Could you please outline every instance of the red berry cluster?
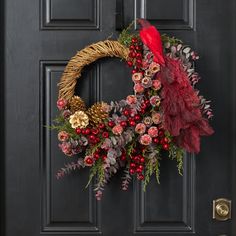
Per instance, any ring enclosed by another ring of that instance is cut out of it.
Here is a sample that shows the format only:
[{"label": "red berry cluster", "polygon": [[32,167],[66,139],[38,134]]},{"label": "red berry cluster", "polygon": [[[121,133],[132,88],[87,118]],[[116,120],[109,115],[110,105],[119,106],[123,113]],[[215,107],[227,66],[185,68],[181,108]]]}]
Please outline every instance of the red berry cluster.
[{"label": "red berry cluster", "polygon": [[127,62],[128,66],[130,67],[134,66],[134,69],[132,71],[133,74],[137,72],[141,72],[142,62],[142,46],[140,40],[137,39],[139,38],[133,37],[131,41],[131,44],[129,48],[129,58]]},{"label": "red berry cluster", "polygon": [[121,121],[120,124],[122,127],[126,127],[128,125],[132,127],[133,127],[137,125],[135,124],[141,120],[141,116],[138,114],[137,114],[133,116],[132,115],[130,110],[128,109],[124,109],[123,111],[123,115],[126,116],[127,120],[128,121]]},{"label": "red berry cluster", "polygon": [[107,138],[109,137],[109,133],[106,128],[105,126],[106,125],[102,123],[96,128],[84,128],[86,129],[76,128],[75,130],[76,134],[80,135],[81,134],[85,136],[88,140],[89,144],[93,144],[94,145],[100,142],[102,138]]},{"label": "red berry cluster", "polygon": [[141,104],[141,108],[140,113],[143,114],[144,114],[151,105],[150,106],[150,102],[147,98],[147,100],[144,100]]},{"label": "red berry cluster", "polygon": [[137,178],[140,180],[143,180],[144,178],[143,172],[144,170],[145,163],[145,159],[142,155],[142,154],[138,152],[138,149],[133,149],[131,156],[131,159],[129,167],[129,171],[131,175],[137,174]]}]

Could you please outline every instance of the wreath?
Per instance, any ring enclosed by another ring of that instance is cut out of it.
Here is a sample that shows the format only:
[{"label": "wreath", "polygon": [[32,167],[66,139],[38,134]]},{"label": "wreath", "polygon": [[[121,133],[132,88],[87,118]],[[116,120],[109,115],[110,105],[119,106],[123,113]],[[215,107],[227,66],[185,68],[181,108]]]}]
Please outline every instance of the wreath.
[{"label": "wreath", "polygon": [[[200,78],[192,63],[200,57],[190,47],[183,44],[181,40],[165,35],[160,35],[157,29],[144,19],[138,19],[141,28],[138,33],[131,32],[131,26],[121,32],[118,40],[107,40],[92,44],[79,51],[69,62],[66,67],[59,83],[59,97],[57,103],[60,114],[56,119],[52,128],[58,130],[59,147],[65,155],[71,158],[74,156],[75,160],[67,164],[57,172],[56,177],[60,178],[74,170],[86,167],[90,167],[89,185],[94,178],[96,179],[95,188],[96,199],[100,200],[105,186],[113,175],[121,168],[124,172],[122,179],[122,189],[126,191],[133,176],[143,182],[144,191],[153,173],[159,183],[160,167],[160,161],[162,157],[168,157],[177,161],[178,172],[182,175],[183,163],[183,156],[185,152],[198,153],[200,149],[200,136],[210,136],[214,131],[207,122],[213,116],[209,102],[199,92],[195,87]],[[77,81],[81,76],[84,67],[103,57],[117,57],[126,61],[128,66],[132,68],[132,75],[134,93],[119,101],[111,101],[110,103],[98,102],[87,108],[83,99],[75,94],[75,88]]]}]

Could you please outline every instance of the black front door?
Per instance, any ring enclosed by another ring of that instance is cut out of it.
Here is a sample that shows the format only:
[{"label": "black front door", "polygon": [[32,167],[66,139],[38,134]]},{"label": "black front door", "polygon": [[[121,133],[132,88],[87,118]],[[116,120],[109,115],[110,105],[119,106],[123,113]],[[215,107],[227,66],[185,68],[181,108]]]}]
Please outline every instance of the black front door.
[{"label": "black front door", "polygon": [[[178,37],[188,44],[200,54],[200,59],[196,66],[202,77],[199,87],[205,96],[213,100],[214,117],[212,122],[215,132],[213,136],[202,141],[202,149],[199,155],[195,156],[187,154],[184,161],[184,177],[179,176],[174,162],[163,159],[161,163],[161,185],[157,185],[153,178],[146,192],[142,192],[139,182],[134,182],[127,192],[121,192],[120,176],[115,176],[106,188],[102,202],[95,201],[92,187],[85,190],[88,174],[86,170],[77,171],[59,181],[55,177],[56,171],[68,161],[58,149],[56,133],[45,128],[56,115],[57,84],[68,60],[79,50],[91,43],[106,39],[113,33],[112,38],[117,37],[115,17],[117,2],[113,0],[9,0],[5,0],[1,12],[1,48],[4,49],[1,58],[4,63],[1,67],[2,98],[1,107],[2,111],[1,120],[4,141],[1,142],[2,152],[1,162],[2,232],[7,236],[70,235],[102,235],[106,236],[153,235],[166,235],[170,236],[185,235],[207,236],[224,235],[231,236],[236,235],[236,227],[234,223],[236,199],[234,193],[235,173],[235,65],[236,61],[235,46],[235,1],[209,0],[132,0],[124,1],[123,19],[126,26],[133,20],[140,17],[148,19],[163,33]],[[89,105],[99,100],[109,101],[120,99],[133,92],[130,77],[130,70],[118,59],[103,59],[87,67],[77,87],[77,91]],[[226,198],[232,201],[232,220],[222,222],[212,219],[212,201],[219,198]]]}]

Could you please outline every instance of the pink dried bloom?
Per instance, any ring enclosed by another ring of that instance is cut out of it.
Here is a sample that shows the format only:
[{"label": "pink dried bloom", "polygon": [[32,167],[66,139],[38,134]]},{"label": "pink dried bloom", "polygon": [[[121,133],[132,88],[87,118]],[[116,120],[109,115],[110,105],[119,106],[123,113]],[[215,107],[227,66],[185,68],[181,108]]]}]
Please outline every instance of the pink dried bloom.
[{"label": "pink dried bloom", "polygon": [[151,126],[153,122],[151,117],[149,116],[148,116],[143,119],[143,123],[147,126]]},{"label": "pink dried bloom", "polygon": [[152,84],[153,89],[157,91],[158,90],[161,88],[161,81],[159,80],[154,80],[153,79]]},{"label": "pink dried bloom", "polygon": [[65,119],[69,118],[71,114],[70,110],[64,110],[62,114],[62,115]]},{"label": "pink dried bloom", "polygon": [[120,135],[123,131],[123,127],[122,126],[118,124],[119,125],[115,125],[112,129],[113,134],[118,135]]},{"label": "pink dried bloom", "polygon": [[140,82],[143,77],[142,73],[135,73],[132,75],[132,79],[134,83],[136,83]]},{"label": "pink dried bloom", "polygon": [[158,96],[152,96],[150,99],[150,104],[155,107],[155,106],[159,106],[160,104],[160,100],[162,99]]},{"label": "pink dried bloom", "polygon": [[57,104],[57,106],[59,110],[63,110],[66,106],[67,104],[67,100],[60,98],[62,99],[58,99]]},{"label": "pink dried bloom", "polygon": [[72,147],[71,143],[67,142],[62,142],[64,143],[59,144],[59,147],[65,155],[70,156],[72,156]]},{"label": "pink dried bloom", "polygon": [[135,93],[143,93],[144,91],[144,87],[140,84],[139,83],[134,85],[134,89]]},{"label": "pink dried bloom", "polygon": [[160,65],[158,63],[154,62],[152,62],[149,67],[149,68],[153,74],[154,74],[160,71]]},{"label": "pink dried bloom", "polygon": [[145,124],[141,123],[138,123],[135,128],[135,132],[139,134],[144,134],[146,130],[146,128]]},{"label": "pink dried bloom", "polygon": [[156,112],[152,113],[152,119],[154,124],[159,124],[161,121],[161,114],[159,113]]},{"label": "pink dried bloom", "polygon": [[63,142],[68,140],[70,136],[67,132],[63,131],[60,131],[58,134],[58,140]]},{"label": "pink dried bloom", "polygon": [[144,88],[148,88],[152,86],[152,81],[150,77],[144,77],[142,80],[142,84]]},{"label": "pink dried bloom", "polygon": [[128,97],[127,95],[126,101],[129,105],[134,104],[138,103],[137,102],[137,97],[134,95],[129,95]]},{"label": "pink dried bloom", "polygon": [[158,135],[158,128],[154,126],[151,126],[148,130],[148,134],[152,137],[157,137]]},{"label": "pink dried bloom", "polygon": [[143,145],[150,145],[152,141],[152,139],[150,135],[146,134],[145,134],[141,136],[140,139],[140,143]]}]

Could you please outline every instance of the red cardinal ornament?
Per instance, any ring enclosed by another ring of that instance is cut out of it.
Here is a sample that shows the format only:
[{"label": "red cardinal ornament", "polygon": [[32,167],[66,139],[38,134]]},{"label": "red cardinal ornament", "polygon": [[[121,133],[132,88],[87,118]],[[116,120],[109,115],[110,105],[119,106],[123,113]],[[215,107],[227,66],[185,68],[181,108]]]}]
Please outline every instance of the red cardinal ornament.
[{"label": "red cardinal ornament", "polygon": [[140,31],[140,37],[143,43],[151,50],[154,55],[154,61],[162,65],[164,65],[165,62],[164,59],[163,51],[161,38],[160,34],[157,29],[144,19],[138,19],[138,23],[140,24],[142,28]]}]

